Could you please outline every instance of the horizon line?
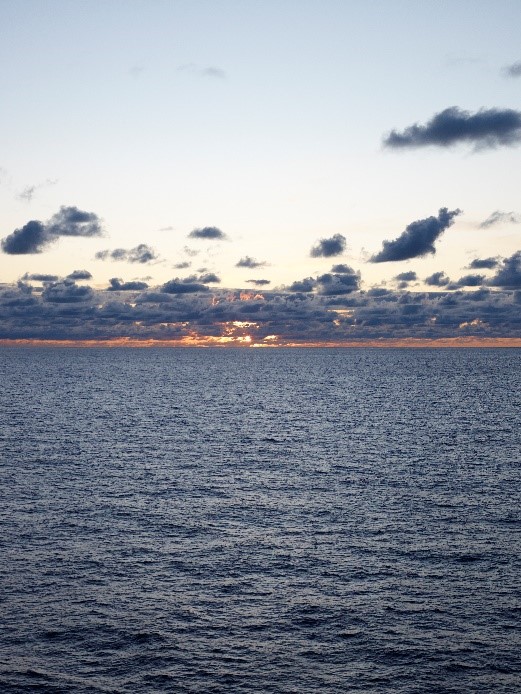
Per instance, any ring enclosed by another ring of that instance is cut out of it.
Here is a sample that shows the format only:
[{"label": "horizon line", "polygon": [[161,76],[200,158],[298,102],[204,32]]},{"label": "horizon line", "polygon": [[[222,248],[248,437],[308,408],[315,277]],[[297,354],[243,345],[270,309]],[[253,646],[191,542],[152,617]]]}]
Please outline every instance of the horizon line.
[{"label": "horizon line", "polygon": [[170,340],[160,339],[143,339],[123,337],[119,338],[73,340],[73,339],[10,338],[0,339],[0,347],[21,347],[25,348],[42,347],[89,348],[175,348],[179,349],[196,348],[244,349],[325,348],[479,348],[521,348],[521,337],[481,337],[469,336],[467,337],[421,338],[379,338],[344,341],[304,341],[287,340],[274,343],[232,341],[220,342],[214,339],[196,338],[187,338]]}]

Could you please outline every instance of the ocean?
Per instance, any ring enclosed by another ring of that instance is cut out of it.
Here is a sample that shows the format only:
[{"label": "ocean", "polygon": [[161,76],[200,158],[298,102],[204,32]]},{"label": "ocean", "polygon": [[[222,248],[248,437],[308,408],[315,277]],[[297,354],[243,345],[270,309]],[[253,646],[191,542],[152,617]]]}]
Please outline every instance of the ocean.
[{"label": "ocean", "polygon": [[110,692],[453,693],[521,691],[521,349],[114,349],[4,348],[0,350],[0,692]]}]

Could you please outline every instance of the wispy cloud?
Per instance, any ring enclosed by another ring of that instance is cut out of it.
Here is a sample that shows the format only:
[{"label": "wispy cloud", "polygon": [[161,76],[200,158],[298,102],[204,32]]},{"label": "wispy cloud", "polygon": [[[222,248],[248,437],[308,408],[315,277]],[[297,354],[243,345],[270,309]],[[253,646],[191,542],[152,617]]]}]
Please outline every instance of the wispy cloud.
[{"label": "wispy cloud", "polygon": [[506,76],[512,78],[516,78],[521,77],[521,61],[518,61],[504,67],[503,72]]},{"label": "wispy cloud", "polygon": [[187,63],[177,67],[178,71],[188,73],[202,77],[220,80],[226,79],[227,75],[224,70],[216,66],[202,66],[195,63]]},{"label": "wispy cloud", "polygon": [[143,264],[150,263],[158,259],[158,255],[154,249],[146,244],[141,244],[131,249],[117,248],[113,250],[102,250],[95,253],[95,258],[99,260],[105,260],[124,261],[132,263],[138,263]]},{"label": "wispy cloud", "polygon": [[474,114],[456,107],[450,107],[435,115],[424,125],[414,124],[402,131],[392,130],[384,139],[384,145],[389,148],[396,149],[416,148],[428,146],[450,147],[459,143],[468,143],[473,144],[476,150],[501,146],[510,146],[518,144],[521,140],[521,112],[511,109],[482,109]]},{"label": "wispy cloud", "polygon": [[245,256],[236,263],[236,267],[243,268],[248,268],[253,269],[261,267],[264,267],[268,264],[264,261],[258,261],[253,258],[249,256]]},{"label": "wispy cloud", "polygon": [[505,212],[496,210],[486,219],[480,224],[480,228],[488,228],[500,224],[521,224],[521,217],[518,213],[514,212]]}]

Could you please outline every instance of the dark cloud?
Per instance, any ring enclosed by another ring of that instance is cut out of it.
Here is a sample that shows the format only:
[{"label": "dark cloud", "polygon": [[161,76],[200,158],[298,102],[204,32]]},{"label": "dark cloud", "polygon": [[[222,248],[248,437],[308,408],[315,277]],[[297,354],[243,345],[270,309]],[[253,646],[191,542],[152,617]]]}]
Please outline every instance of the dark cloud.
[{"label": "dark cloud", "polygon": [[117,248],[111,251],[109,250],[96,251],[95,258],[99,260],[106,260],[110,259],[116,261],[124,261],[132,263],[137,263],[144,264],[155,261],[159,257],[155,250],[146,244],[141,244],[131,249]]},{"label": "dark cloud", "polygon": [[33,273],[31,274],[25,273],[22,278],[22,280],[29,280],[43,282],[56,282],[60,279],[57,275]]},{"label": "dark cloud", "polygon": [[476,149],[491,148],[517,144],[521,139],[521,112],[510,109],[483,109],[473,114],[455,107],[450,107],[437,114],[425,125],[414,124],[401,132],[394,130],[384,139],[384,145],[393,149],[414,148],[432,145],[446,147],[462,142],[474,143]]},{"label": "dark cloud", "polygon": [[499,258],[489,257],[490,258],[478,259],[473,259],[469,265],[469,269],[492,269],[498,266],[499,262]]},{"label": "dark cloud", "polygon": [[496,210],[485,220],[480,224],[480,228],[488,228],[495,225],[504,223],[519,224],[521,223],[521,216],[514,212],[504,212]]},{"label": "dark cloud", "polygon": [[221,280],[215,273],[209,272],[194,277],[189,279],[199,282],[203,284],[213,284],[220,283]]},{"label": "dark cloud", "polygon": [[504,259],[496,274],[486,283],[495,287],[501,287],[507,289],[521,289],[521,251],[518,251],[508,258]]},{"label": "dark cloud", "polygon": [[394,277],[395,280],[400,281],[408,282],[415,281],[418,279],[415,271],[408,271],[400,273]]},{"label": "dark cloud", "polygon": [[103,232],[99,217],[94,213],[84,212],[73,206],[69,207],[62,206],[59,211],[49,221],[46,225],[50,234],[57,236],[92,237],[97,236],[101,236]]},{"label": "dark cloud", "polygon": [[254,285],[259,287],[264,286],[271,284],[271,281],[266,279],[248,279],[250,280],[246,280],[246,282]]},{"label": "dark cloud", "polygon": [[118,278],[113,278],[109,279],[110,285],[107,289],[109,291],[140,291],[144,290],[148,288],[148,283],[138,281],[122,282],[122,280]]},{"label": "dark cloud", "polygon": [[262,261],[258,261],[253,258],[249,256],[245,256],[236,263],[236,267],[246,268],[250,268],[252,269],[266,266],[266,262]]},{"label": "dark cloud", "polygon": [[333,257],[342,254],[346,246],[346,238],[340,234],[335,234],[333,237],[319,240],[317,244],[311,249],[310,254],[311,257]]},{"label": "dark cloud", "polygon": [[463,276],[455,282],[448,285],[447,286],[448,289],[454,289],[466,287],[472,287],[481,286],[485,279],[485,275],[475,274],[470,274]]},{"label": "dark cloud", "polygon": [[444,230],[451,226],[455,217],[462,212],[458,209],[450,211],[446,208],[441,208],[437,217],[432,216],[428,218],[412,222],[398,238],[392,241],[384,241],[382,251],[370,258],[370,262],[376,263],[394,261],[399,261],[436,253],[434,243]]},{"label": "dark cloud", "polygon": [[183,261],[185,262],[180,262],[176,264],[173,265],[173,268],[176,269],[185,269],[191,266],[191,263],[188,261]]},{"label": "dark cloud", "polygon": [[293,282],[287,289],[291,292],[301,292],[305,293],[313,291],[317,285],[317,282],[313,277],[309,277],[302,280]]},{"label": "dark cloud", "polygon": [[78,280],[76,281],[83,280],[87,280],[92,279],[92,275],[89,271],[85,270],[76,270],[67,275],[67,279]]},{"label": "dark cloud", "polygon": [[76,207],[62,207],[46,224],[36,220],[31,220],[24,227],[17,229],[2,240],[1,245],[3,252],[10,254],[28,254],[39,253],[61,236],[87,237],[98,236],[102,234],[101,222],[97,215],[81,211]]},{"label": "dark cloud", "polygon": [[3,251],[8,254],[27,254],[40,253],[47,246],[51,243],[56,240],[56,237],[50,236],[47,231],[45,225],[36,220],[32,220],[21,228],[17,229],[1,241],[1,247]]},{"label": "dark cloud", "polygon": [[521,77],[521,61],[519,61],[514,63],[503,68],[503,71],[506,76],[514,78]]},{"label": "dark cloud", "polygon": [[215,227],[205,227],[203,228],[197,228],[191,231],[188,236],[191,238],[200,239],[220,240],[224,240],[226,236],[219,228]]},{"label": "dark cloud", "polygon": [[87,286],[77,286],[74,281],[65,279],[65,280],[50,284],[46,286],[42,294],[43,301],[54,303],[74,303],[83,302],[91,300],[93,296],[93,292],[91,288]]},{"label": "dark cloud", "polygon": [[450,278],[442,271],[438,271],[427,277],[424,279],[425,284],[432,286],[443,287],[449,284]]},{"label": "dark cloud", "polygon": [[[350,274],[326,273],[315,281],[317,292],[262,291],[262,295],[254,291],[209,290],[203,285],[196,291],[191,290],[186,280],[175,279],[174,294],[154,289],[139,292],[97,291],[75,285],[71,280],[55,283],[39,294],[22,282],[12,287],[0,287],[0,338],[83,339],[131,338],[166,339],[202,335],[216,337],[249,334],[256,343],[274,334],[279,342],[297,343],[302,340],[315,343],[358,339],[454,337],[460,335],[521,336],[521,290],[487,289],[422,292],[397,291],[382,287],[375,287],[368,291],[348,291]],[[239,325],[248,322],[247,328]]]},{"label": "dark cloud", "polygon": [[351,274],[352,272],[352,268],[351,268],[345,264],[337,264],[332,266],[331,271],[331,272],[341,274]]},{"label": "dark cloud", "polygon": [[208,292],[209,288],[200,282],[196,281],[195,277],[189,277],[184,279],[175,278],[164,284],[161,288],[161,292],[169,294],[186,294],[204,292]]},{"label": "dark cloud", "polygon": [[360,283],[360,273],[348,268],[351,272],[344,272],[340,274],[327,273],[318,277],[317,279],[318,293],[321,295],[332,296],[349,294],[359,289]]}]

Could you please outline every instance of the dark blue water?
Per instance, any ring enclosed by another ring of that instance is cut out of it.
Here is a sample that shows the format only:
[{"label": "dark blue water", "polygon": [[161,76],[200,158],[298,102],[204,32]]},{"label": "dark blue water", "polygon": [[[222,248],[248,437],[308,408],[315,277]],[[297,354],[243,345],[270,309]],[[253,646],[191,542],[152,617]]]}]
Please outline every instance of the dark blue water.
[{"label": "dark blue water", "polygon": [[520,621],[521,613],[521,350],[115,350],[1,349],[0,483],[0,617],[0,692],[516,692],[521,691]]}]

